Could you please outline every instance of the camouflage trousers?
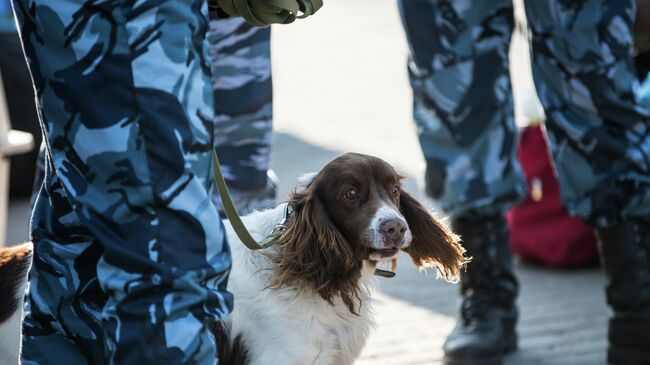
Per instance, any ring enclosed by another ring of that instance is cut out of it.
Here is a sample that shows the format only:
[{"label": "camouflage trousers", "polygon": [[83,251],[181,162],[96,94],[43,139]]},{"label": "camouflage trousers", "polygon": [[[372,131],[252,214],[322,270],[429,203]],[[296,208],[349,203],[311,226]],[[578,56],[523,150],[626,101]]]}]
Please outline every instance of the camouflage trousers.
[{"label": "camouflage trousers", "polygon": [[224,230],[215,207],[211,202],[212,174],[210,167],[214,134],[213,103],[206,33],[208,26],[206,3],[198,0],[174,1],[149,1],[13,0],[22,39],[35,87],[46,144],[45,178],[36,200],[30,228],[35,251],[26,306],[23,364],[215,364],[216,342],[206,325],[227,315],[232,307],[232,296],[225,289],[231,261]]},{"label": "camouflage trousers", "polygon": [[[650,215],[650,112],[639,105],[632,53],[635,0],[524,0],[532,38],[532,70],[537,91],[545,111],[547,132],[564,203],[569,213],[601,227],[614,226],[629,218]],[[399,0],[399,6],[411,52],[409,66],[410,80],[414,93],[414,118],[418,126],[421,146],[427,161],[427,192],[442,203],[443,208],[453,216],[474,212],[492,214],[506,209],[526,194],[526,186],[516,156],[516,129],[513,120],[513,100],[509,76],[508,52],[513,26],[513,0],[471,0],[455,1],[433,0]]]},{"label": "camouflage trousers", "polygon": [[[208,35],[210,63],[212,74],[212,86],[215,93],[214,107],[215,111],[215,124],[214,133],[215,149],[220,159],[221,166],[231,194],[245,194],[249,191],[262,189],[267,186],[267,177],[270,166],[272,123],[272,88],[270,46],[270,28],[258,28],[252,26],[241,18],[211,19]],[[41,185],[44,175],[45,148],[40,150],[37,171],[36,184]],[[221,209],[221,202],[216,189],[212,197],[217,207]],[[239,213],[246,213],[246,207],[238,207]],[[263,202],[259,202],[258,207],[264,207]],[[275,195],[273,190],[266,193]]]},{"label": "camouflage trousers", "polygon": [[213,88],[215,92],[215,148],[220,160],[225,178],[230,188],[242,190],[256,190],[264,188],[267,184],[267,172],[269,168],[272,125],[272,86],[270,48],[270,38],[271,28],[258,28],[252,26],[241,18],[212,19],[208,36],[210,52]]}]

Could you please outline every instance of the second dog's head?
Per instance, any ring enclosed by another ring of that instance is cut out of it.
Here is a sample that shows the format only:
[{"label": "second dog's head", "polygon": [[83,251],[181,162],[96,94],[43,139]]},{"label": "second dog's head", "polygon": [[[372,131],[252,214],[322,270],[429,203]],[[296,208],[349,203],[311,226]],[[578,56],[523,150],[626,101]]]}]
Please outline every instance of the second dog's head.
[{"label": "second dog's head", "polygon": [[292,195],[289,203],[293,208],[293,212],[277,242],[284,247],[275,260],[278,265],[274,282],[276,286],[300,283],[309,285],[330,302],[335,295],[340,295],[350,310],[354,312],[354,299],[357,295],[363,260],[377,261],[393,258],[401,249],[409,254],[418,268],[435,267],[440,275],[448,280],[455,280],[465,260],[458,238],[441,222],[434,217],[418,202],[401,188],[401,177],[386,161],[370,156],[350,153],[339,157],[328,164],[302,189]]}]

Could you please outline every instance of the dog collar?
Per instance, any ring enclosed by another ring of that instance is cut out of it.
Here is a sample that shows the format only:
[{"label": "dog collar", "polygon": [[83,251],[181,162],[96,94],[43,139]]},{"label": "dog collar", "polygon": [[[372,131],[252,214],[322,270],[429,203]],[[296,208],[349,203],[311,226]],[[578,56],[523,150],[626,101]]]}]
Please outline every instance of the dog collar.
[{"label": "dog collar", "polygon": [[390,266],[389,270],[385,270],[377,268],[375,268],[374,275],[386,278],[392,278],[396,276],[397,260],[398,259],[394,258],[390,260]]}]

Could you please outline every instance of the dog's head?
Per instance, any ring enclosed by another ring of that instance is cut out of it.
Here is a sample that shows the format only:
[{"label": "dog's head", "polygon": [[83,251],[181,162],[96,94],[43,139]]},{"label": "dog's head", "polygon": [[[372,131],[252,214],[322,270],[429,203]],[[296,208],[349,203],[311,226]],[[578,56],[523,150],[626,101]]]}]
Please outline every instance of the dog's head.
[{"label": "dog's head", "polygon": [[419,268],[435,267],[443,278],[454,281],[465,259],[458,237],[402,188],[400,175],[385,161],[371,156],[349,153],[337,158],[328,164],[302,189],[293,194],[289,203],[293,206],[294,212],[277,241],[285,247],[275,259],[278,266],[274,282],[276,286],[301,282],[311,285],[328,302],[336,295],[340,295],[350,310],[354,312],[354,299],[357,295],[363,260],[378,261],[393,258],[401,249],[409,254]]}]

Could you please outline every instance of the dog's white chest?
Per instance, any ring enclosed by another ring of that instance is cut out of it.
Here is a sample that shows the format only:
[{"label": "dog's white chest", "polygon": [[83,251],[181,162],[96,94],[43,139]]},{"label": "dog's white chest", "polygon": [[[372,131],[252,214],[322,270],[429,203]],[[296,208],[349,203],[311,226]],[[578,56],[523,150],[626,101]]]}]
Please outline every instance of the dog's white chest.
[{"label": "dog's white chest", "polygon": [[[303,329],[310,344],[312,363],[325,365],[334,364],[351,364],[358,356],[366,340],[372,321],[370,312],[366,307],[371,304],[367,300],[358,315],[351,314],[342,303],[332,306],[323,302],[318,306],[316,314],[311,319]],[[302,312],[307,317],[310,313]]]},{"label": "dog's white chest", "polygon": [[[227,320],[231,338],[239,337],[246,349],[250,365],[341,365],[352,364],[359,355],[373,324],[370,308],[370,279],[361,279],[365,283],[360,293],[362,305],[358,315],[351,313],[338,297],[334,299],[334,305],[327,302],[311,289],[305,288],[287,287],[270,289],[269,286],[274,266],[263,253],[251,251],[243,247],[227,222],[226,228],[232,252],[233,263],[228,288],[235,298],[234,309]],[[262,239],[266,231],[281,219],[284,209],[280,207],[273,210],[260,213],[247,223],[250,231],[256,239]],[[368,276],[373,277],[370,270]]]},{"label": "dog's white chest", "polygon": [[[245,340],[252,365],[262,364],[303,365],[307,364],[320,365],[339,365],[352,364],[359,354],[366,340],[372,321],[369,311],[363,308],[359,316],[349,313],[344,306],[332,306],[319,298],[309,298],[305,295],[291,298],[286,292],[274,298],[268,298],[275,295],[259,295],[264,299],[259,301],[239,301],[231,315],[232,335],[240,334]],[[240,294],[236,288],[237,280],[232,280],[232,290],[236,297]]]}]

